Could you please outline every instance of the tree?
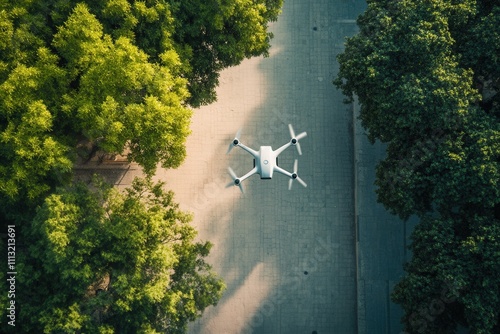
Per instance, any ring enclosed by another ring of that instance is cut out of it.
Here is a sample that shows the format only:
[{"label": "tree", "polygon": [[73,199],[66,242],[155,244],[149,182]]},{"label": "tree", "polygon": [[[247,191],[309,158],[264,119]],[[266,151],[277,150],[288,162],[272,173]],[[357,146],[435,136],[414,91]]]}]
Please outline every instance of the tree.
[{"label": "tree", "polygon": [[[463,180],[470,180],[472,190],[477,190],[477,184],[488,185],[481,196],[474,196],[473,201],[484,204],[484,197],[494,196],[486,202],[493,206],[499,195],[495,180],[499,177],[497,164],[499,127],[498,118],[480,108],[478,102],[480,98],[474,85],[475,72],[459,64],[462,56],[456,52],[455,33],[450,26],[457,30],[470,20],[475,10],[475,3],[468,2],[458,5],[453,5],[445,1],[431,2],[422,1],[389,3],[384,1],[371,2],[367,10],[359,19],[360,33],[347,41],[345,52],[339,55],[340,71],[336,83],[351,100],[354,93],[359,97],[361,108],[360,118],[372,142],[378,139],[388,144],[388,157],[379,165],[377,182],[379,199],[388,209],[404,218],[412,214],[422,214],[446,199],[446,203],[460,204],[454,195],[464,188]],[[474,180],[478,175],[477,171],[488,165],[489,180]],[[444,183],[442,175],[449,175],[446,194],[435,189]]]},{"label": "tree", "polygon": [[177,72],[180,62],[174,50],[162,52],[160,62],[150,62],[147,55],[125,36],[114,39],[104,32],[102,25],[83,3],[76,5],[58,28],[45,25],[51,16],[45,16],[39,2],[28,2],[24,4],[2,4],[5,28],[2,32],[11,43],[2,43],[0,83],[0,138],[2,145],[0,172],[1,183],[0,194],[9,205],[25,198],[42,198],[68,174],[75,159],[77,142],[83,138],[102,150],[112,153],[122,153],[127,149],[128,158],[141,164],[147,174],[152,174],[159,162],[165,167],[178,167],[185,155],[184,143],[188,134],[191,112],[184,106],[187,95],[186,80],[180,77]]},{"label": "tree", "polygon": [[[0,4],[0,139],[2,143],[0,162],[0,198],[10,203],[26,196],[34,198],[46,194],[71,172],[69,167],[79,152],[76,148],[78,142],[87,141],[92,147],[86,154],[91,154],[99,150],[113,154],[126,154],[129,160],[138,162],[150,176],[159,164],[166,168],[175,168],[183,161],[191,114],[188,105],[196,106],[214,101],[218,75],[223,68],[236,65],[246,57],[267,55],[271,35],[267,30],[268,21],[277,19],[282,0],[240,1],[135,1],[117,0],[95,1],[18,1],[14,3],[2,0]],[[29,119],[38,119],[30,124],[22,124]],[[32,149],[29,157],[25,154],[27,147]]]},{"label": "tree", "polygon": [[[59,176],[70,171],[72,167],[72,163],[67,155],[69,148],[55,138],[52,133],[53,119],[43,102],[39,100],[26,104],[21,117],[13,117],[0,135],[1,148],[0,183],[1,194],[9,198],[24,198],[31,200],[50,190],[51,180],[56,181]],[[20,72],[28,69],[24,68]]]},{"label": "tree", "polygon": [[18,250],[22,308],[19,314],[26,332],[151,332],[156,331],[183,332],[187,322],[196,318],[206,306],[216,304],[224,285],[203,260],[210,250],[210,243],[194,243],[194,229],[188,225],[190,218],[173,204],[170,193],[162,193],[161,186],[138,180],[125,196],[98,184],[91,186],[92,191],[81,185],[71,185],[72,168],[76,161],[87,161],[97,152],[126,155],[129,160],[139,163],[148,177],[154,174],[156,167],[175,168],[181,164],[186,155],[185,146],[192,112],[189,108],[214,101],[219,72],[226,67],[237,65],[245,58],[267,54],[272,36],[268,31],[268,23],[276,19],[283,0],[187,0],[146,0],[138,1],[116,0],[91,1],[57,0],[50,1],[28,0],[13,1],[0,0],[0,220],[3,225],[16,224],[22,245]]},{"label": "tree", "polygon": [[17,323],[22,324],[19,329],[24,332],[48,332],[163,333],[183,333],[188,322],[197,318],[206,307],[217,303],[224,288],[223,282],[213,272],[203,258],[208,255],[211,246],[210,242],[195,242],[196,231],[190,224],[191,216],[181,211],[173,200],[173,194],[164,190],[162,182],[154,184],[148,179],[136,179],[124,194],[100,181],[94,181],[91,191],[87,185],[77,184],[59,190],[47,198],[35,217],[24,244],[26,248],[17,264],[18,272],[16,302],[19,306]]},{"label": "tree", "polygon": [[[360,119],[372,142],[379,140],[387,144],[387,156],[378,164],[376,174],[377,198],[388,210],[404,219],[416,214],[421,220],[414,231],[412,245],[413,257],[405,268],[407,275],[394,289],[393,300],[402,305],[405,311],[403,322],[408,333],[453,333],[459,324],[469,327],[473,333],[490,333],[499,330],[498,268],[483,257],[484,253],[496,260],[500,251],[498,241],[500,221],[500,69],[498,60],[500,4],[496,1],[433,1],[427,0],[395,1],[369,1],[367,10],[358,18],[359,34],[347,40],[345,51],[338,56],[340,68],[335,84],[345,93],[349,102],[357,95],[361,106]],[[451,285],[454,294],[459,288],[459,294],[452,300],[442,293]]]},{"label": "tree", "polygon": [[[129,38],[154,62],[162,61],[163,53],[176,51],[182,63],[177,73],[188,79],[189,97],[189,104],[196,107],[216,100],[215,89],[218,83],[219,72],[224,68],[237,65],[245,58],[268,54],[272,34],[268,32],[268,22],[276,20],[282,6],[283,0],[232,0],[228,1],[214,0],[191,0],[187,1],[171,0],[141,1],[107,0],[98,2],[86,1],[87,5],[103,26],[104,32],[116,39],[123,37]],[[68,15],[77,2],[58,1],[52,6],[38,3],[34,9],[38,12],[42,12],[53,21],[55,27],[64,23],[63,19]]]},{"label": "tree", "polygon": [[425,217],[416,227],[412,234],[412,243],[413,259],[406,267],[407,274],[396,286],[392,294],[393,300],[403,306],[405,310],[404,322],[406,333],[455,333],[458,325],[468,327],[473,334],[497,333],[500,328],[500,312],[498,306],[500,302],[500,242],[497,236],[500,235],[500,225],[496,222],[478,216],[468,222],[463,220],[464,215],[455,215],[455,217],[437,218]]},{"label": "tree", "polygon": [[[490,24],[491,20],[497,20],[498,6],[489,6],[488,10],[480,3],[469,1],[457,4],[446,1],[412,1],[406,2],[374,1],[369,3],[368,10],[358,18],[359,34],[347,40],[345,52],[339,55],[340,70],[335,83],[346,95],[350,101],[357,94],[361,106],[360,119],[371,141],[380,140],[388,144],[388,157],[379,164],[377,174],[378,200],[394,213],[406,219],[412,214],[421,215],[434,210],[447,210],[453,207],[473,203],[493,207],[500,202],[499,186],[500,174],[499,156],[500,126],[498,99],[498,62],[496,58],[498,28]],[[484,86],[478,91],[477,84]]]},{"label": "tree", "polygon": [[215,0],[203,1],[190,0],[192,1],[170,1],[173,14],[176,19],[174,23],[175,31],[172,35],[179,53],[189,68],[187,76],[191,95],[190,104],[196,106],[213,102],[216,98],[215,89],[218,84],[219,72],[224,68],[237,65],[245,58],[263,55],[267,57],[272,34],[267,31],[268,22],[276,20],[284,0],[258,0],[228,1]]},{"label": "tree", "polygon": [[498,158],[500,154],[500,124],[492,117],[474,108],[468,111],[468,116],[456,131],[450,131],[433,128],[426,137],[391,141],[387,147],[387,156],[378,164],[376,181],[378,200],[384,204],[391,212],[405,219],[414,214],[421,216],[433,211],[448,212],[458,207],[474,205],[478,208],[494,208],[500,201],[500,166]]},{"label": "tree", "polygon": [[[347,40],[345,51],[338,56],[340,69],[336,83],[350,100],[356,93],[361,106],[360,118],[372,142],[376,139],[386,142],[424,137],[435,127],[443,131],[452,129],[459,124],[463,115],[478,97],[477,92],[472,86],[472,71],[459,67],[457,60],[457,55],[453,53],[453,38],[450,33],[445,14],[453,6],[444,1],[416,1],[404,2],[372,1],[364,14],[359,17],[358,22],[360,29],[359,34]],[[474,9],[467,7],[466,14]]]},{"label": "tree", "polygon": [[75,116],[71,117],[78,120],[76,132],[85,134],[91,140],[99,143],[99,147],[108,152],[122,152],[125,146],[130,149],[129,158],[141,164],[149,175],[155,169],[157,163],[161,161],[164,167],[178,167],[185,155],[184,141],[187,136],[191,112],[182,105],[188,95],[185,80],[173,75],[170,67],[179,66],[179,61],[174,51],[162,54],[162,64],[150,63],[146,54],[134,45],[130,39],[122,36],[113,41],[109,35],[105,35],[99,21],[82,5],[77,5],[65,24],[54,36],[53,45],[67,63],[67,68],[74,72],[71,81],[78,81],[78,89],[63,96],[61,107]]}]

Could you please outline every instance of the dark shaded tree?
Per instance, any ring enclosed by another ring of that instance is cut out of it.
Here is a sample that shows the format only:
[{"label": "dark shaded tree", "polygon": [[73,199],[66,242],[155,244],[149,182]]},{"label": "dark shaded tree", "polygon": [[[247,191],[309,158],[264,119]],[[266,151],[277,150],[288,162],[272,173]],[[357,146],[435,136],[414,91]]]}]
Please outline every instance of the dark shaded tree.
[{"label": "dark shaded tree", "polygon": [[[500,28],[500,3],[496,1],[446,1],[414,0],[408,1],[369,1],[367,10],[358,18],[359,34],[347,39],[345,51],[338,56],[340,70],[335,83],[352,102],[357,95],[360,105],[360,118],[371,142],[379,140],[387,144],[387,156],[378,164],[376,174],[377,198],[388,210],[404,219],[416,214],[421,220],[413,235],[413,258],[406,267],[407,275],[396,287],[392,298],[406,310],[403,322],[408,333],[453,333],[459,324],[467,327],[474,333],[491,333],[499,330],[499,316],[496,310],[500,309],[498,268],[488,260],[496,259],[500,253],[499,237],[500,177],[500,65],[498,61]],[[449,286],[459,295],[443,307],[442,291]]]},{"label": "dark shaded tree", "polygon": [[457,214],[456,217],[437,218],[425,217],[416,227],[412,234],[412,244],[410,248],[414,254],[412,260],[405,268],[407,274],[396,286],[392,294],[393,300],[402,305],[405,310],[404,322],[406,333],[454,333],[459,325],[469,328],[473,334],[497,333],[499,329],[500,312],[498,306],[500,302],[500,287],[499,283],[500,269],[500,226],[497,222],[477,216],[465,221],[463,217],[468,215]]}]

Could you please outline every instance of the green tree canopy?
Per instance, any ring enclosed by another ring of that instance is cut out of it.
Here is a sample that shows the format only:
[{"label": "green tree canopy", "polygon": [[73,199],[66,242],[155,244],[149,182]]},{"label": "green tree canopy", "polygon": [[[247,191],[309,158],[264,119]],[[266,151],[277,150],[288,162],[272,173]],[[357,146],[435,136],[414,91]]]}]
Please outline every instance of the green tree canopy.
[{"label": "green tree canopy", "polygon": [[100,185],[71,185],[72,169],[75,162],[89,160],[96,151],[124,155],[141,165],[147,176],[151,176],[158,165],[168,168],[178,167],[186,156],[185,142],[190,131],[191,107],[213,102],[221,69],[239,64],[244,58],[268,54],[272,35],[268,31],[268,22],[276,20],[283,0],[145,0],[139,1],[117,0],[90,1],[58,0],[0,0],[0,220],[3,225],[16,224],[22,244],[18,249],[20,294],[16,299],[23,305],[18,316],[25,332],[183,332],[187,322],[196,318],[206,306],[216,304],[224,285],[203,260],[210,250],[210,244],[194,242],[195,231],[188,223],[190,218],[173,203],[172,194],[163,192],[161,186],[139,181],[124,195]]},{"label": "green tree canopy", "polygon": [[[379,139],[383,142],[387,142],[425,137],[434,128],[445,130],[458,126],[470,107],[479,97],[472,85],[473,72],[458,65],[457,56],[453,51],[454,40],[450,32],[446,12],[457,8],[446,1],[370,1],[367,11],[357,19],[360,30],[359,34],[347,40],[345,52],[339,55],[340,71],[336,83],[350,99],[357,94],[361,107],[361,119],[363,126],[367,129],[370,140]],[[474,11],[473,4],[465,3],[464,15],[468,15],[470,11]]]},{"label": "green tree canopy", "polygon": [[208,242],[195,242],[196,231],[190,224],[191,216],[179,210],[172,193],[164,191],[161,183],[153,184],[150,180],[136,179],[131,187],[122,193],[101,182],[92,183],[93,191],[81,183],[62,189],[47,197],[43,206],[39,209],[28,234],[22,242],[26,248],[17,264],[18,269],[16,302],[18,306],[18,321],[20,331],[28,333],[80,332],[93,333],[101,332],[112,333],[183,333],[188,322],[197,318],[206,307],[217,303],[225,286],[203,259],[207,255],[212,245]]},{"label": "green tree canopy", "polygon": [[[467,0],[458,2],[445,0],[417,0],[401,1],[371,0],[367,9],[358,19],[359,34],[347,39],[345,51],[338,56],[340,67],[338,77],[334,82],[352,103],[356,95],[359,99],[361,121],[371,141],[379,140],[386,144],[387,156],[377,166],[376,174],[377,198],[388,210],[404,219],[416,214],[421,220],[413,235],[413,258],[406,268],[407,275],[396,287],[392,298],[406,310],[403,322],[408,333],[454,333],[458,324],[468,327],[472,333],[491,333],[499,330],[499,285],[498,266],[489,260],[498,261],[500,226],[500,68],[498,57],[500,48],[500,1]],[[440,295],[449,284],[460,293],[451,301]]]},{"label": "green tree canopy", "polygon": [[455,333],[458,325],[470,328],[473,333],[480,334],[497,333],[500,329],[499,319],[500,287],[499,281],[500,273],[500,224],[482,217],[476,217],[468,221],[463,220],[464,215],[455,215],[455,217],[437,218],[426,217],[418,224],[412,234],[412,243],[413,259],[406,267],[407,275],[396,286],[392,295],[394,301],[401,304],[405,310],[404,322],[406,333]]},{"label": "green tree canopy", "polygon": [[161,61],[151,62],[146,53],[136,46],[130,38],[124,37],[113,38],[104,32],[103,26],[84,3],[76,5],[61,25],[51,31],[42,24],[47,23],[48,17],[30,12],[37,9],[37,2],[29,2],[25,5],[2,5],[10,8],[1,12],[6,20],[4,24],[7,28],[2,31],[12,43],[3,43],[0,91],[0,139],[2,143],[2,154],[0,159],[1,196],[10,199],[30,198],[43,194],[58,184],[56,177],[70,172],[72,163],[75,159],[77,142],[83,138],[102,150],[113,153],[123,153],[127,150],[128,158],[141,164],[147,174],[152,174],[159,162],[165,167],[177,167],[185,156],[185,140],[188,134],[191,112],[185,107],[185,101],[188,96],[187,82],[177,74],[180,61],[174,50],[166,51],[161,54]]},{"label": "green tree canopy", "polygon": [[77,5],[65,24],[54,36],[53,45],[74,73],[71,81],[78,81],[78,90],[70,92],[62,97],[61,105],[62,109],[72,114],[71,119],[75,120],[76,132],[84,134],[106,151],[111,152],[122,152],[127,145],[130,150],[129,158],[141,164],[148,173],[155,170],[157,163],[161,161],[164,167],[178,167],[185,155],[184,142],[187,135],[191,112],[182,105],[188,95],[185,80],[172,74],[180,63],[174,51],[163,53],[161,63],[149,63],[147,54],[136,47],[128,37],[120,37],[114,41],[110,36],[103,33],[103,29],[98,20],[82,5]]},{"label": "green tree canopy", "polygon": [[212,1],[135,1],[117,0],[95,1],[0,1],[0,174],[0,198],[17,201],[25,196],[32,198],[43,195],[69,173],[71,164],[77,156],[76,144],[85,141],[92,145],[91,153],[98,149],[113,154],[126,154],[130,160],[138,162],[150,176],[159,163],[166,168],[179,166],[185,156],[185,140],[188,135],[191,113],[187,105],[196,106],[214,101],[219,72],[226,67],[237,65],[246,57],[267,55],[271,34],[267,31],[268,22],[277,19],[282,0]]},{"label": "green tree canopy", "polygon": [[172,36],[182,58],[189,68],[187,76],[191,95],[190,104],[195,106],[212,102],[216,100],[215,88],[218,84],[219,71],[224,68],[237,65],[245,58],[262,55],[267,56],[272,35],[267,29],[268,22],[276,20],[284,0],[249,0],[227,1],[216,0],[198,1],[188,0],[190,1],[170,1],[175,18],[175,31]]},{"label": "green tree canopy", "polygon": [[481,2],[469,1],[458,3],[446,1],[371,1],[366,12],[359,17],[360,33],[347,40],[345,52],[339,55],[340,71],[335,82],[352,102],[354,95],[358,96],[361,108],[360,119],[371,141],[380,140],[388,144],[388,157],[379,165],[377,173],[378,198],[388,209],[404,218],[412,214],[422,214],[431,210],[446,210],[457,205],[478,204],[491,208],[500,203],[499,181],[500,177],[500,127],[498,42],[499,26],[492,23],[498,21],[499,6],[487,6]]},{"label": "green tree canopy", "polygon": [[431,130],[427,136],[391,141],[387,147],[387,157],[377,165],[377,176],[376,180],[378,199],[392,212],[405,219],[413,214],[422,215],[431,211],[447,212],[457,207],[468,206],[490,210],[500,203],[500,124],[494,118],[475,108],[468,112],[468,116],[457,131],[445,131],[438,128]]}]

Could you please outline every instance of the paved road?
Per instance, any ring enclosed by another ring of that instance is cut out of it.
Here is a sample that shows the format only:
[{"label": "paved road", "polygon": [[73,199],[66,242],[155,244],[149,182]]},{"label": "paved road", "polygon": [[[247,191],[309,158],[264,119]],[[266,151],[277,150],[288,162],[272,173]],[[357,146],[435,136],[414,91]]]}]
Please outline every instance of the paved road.
[{"label": "paved road", "polygon": [[[190,325],[190,333],[234,334],[239,333],[291,333],[346,334],[399,333],[399,310],[388,299],[390,289],[401,273],[401,264],[404,258],[405,224],[388,215],[376,202],[373,192],[374,164],[385,153],[382,147],[369,145],[353,115],[356,106],[342,104],[343,97],[331,83],[338,69],[335,56],[343,49],[344,38],[356,32],[355,17],[367,7],[364,1],[302,0],[287,0],[278,21],[271,26],[274,36],[270,57],[246,60],[241,65],[223,71],[218,92],[218,102],[195,111],[192,124],[192,134],[187,142],[188,158],[178,170],[158,171],[157,178],[167,182],[168,187],[174,190],[182,208],[193,211],[200,238],[214,242],[214,247],[208,260],[227,283],[227,291],[217,306],[207,309],[202,318]],[[256,175],[244,182],[246,192],[243,196],[237,188],[223,188],[230,180],[225,169],[230,165],[240,176],[252,168],[251,156],[235,148],[228,157],[224,153],[238,128],[242,127],[242,142],[257,149],[261,145],[270,145],[275,148],[289,141],[287,123],[292,123],[297,133],[307,131],[308,135],[302,142],[303,155],[299,157],[296,151],[289,149],[280,156],[280,166],[291,171],[294,159],[299,158],[299,174],[308,184],[307,189],[295,184],[291,192],[287,190],[288,179],[278,174],[271,180],[260,180]],[[118,180],[121,185],[127,185],[138,172],[130,171]]]},{"label": "paved road", "polygon": [[[355,122],[355,164],[356,204],[355,208],[356,212],[358,264],[358,334],[382,333],[386,334],[398,334],[402,332],[400,321],[402,314],[401,308],[390,301],[390,293],[393,287],[400,279],[403,274],[402,264],[410,258],[406,248],[414,221],[404,222],[389,214],[381,205],[377,203],[374,184],[375,174],[375,167],[378,161],[385,156],[385,146],[378,143],[371,146],[359,122]],[[354,104],[352,113],[356,116],[359,108]]]}]

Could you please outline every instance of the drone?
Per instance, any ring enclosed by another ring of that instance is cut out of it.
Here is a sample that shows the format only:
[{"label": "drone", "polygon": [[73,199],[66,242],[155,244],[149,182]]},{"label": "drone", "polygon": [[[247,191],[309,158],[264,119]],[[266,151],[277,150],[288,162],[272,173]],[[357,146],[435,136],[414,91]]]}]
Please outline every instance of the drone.
[{"label": "drone", "polygon": [[290,141],[277,149],[273,151],[271,146],[261,146],[258,152],[244,145],[240,140],[241,129],[237,132],[235,137],[230,144],[227,153],[228,155],[235,146],[239,147],[254,157],[254,168],[240,178],[229,166],[228,171],[233,180],[226,187],[234,186],[238,186],[243,194],[244,191],[241,183],[246,179],[255,174],[259,174],[262,179],[271,179],[274,172],[280,173],[290,178],[288,186],[288,189],[291,190],[294,180],[297,180],[302,186],[307,187],[307,184],[297,175],[298,161],[296,158],[294,163],[293,172],[289,172],[278,166],[278,156],[290,146],[295,146],[300,156],[302,153],[299,140],[307,136],[307,132],[303,132],[296,136],[291,124],[288,124],[291,138]]}]

